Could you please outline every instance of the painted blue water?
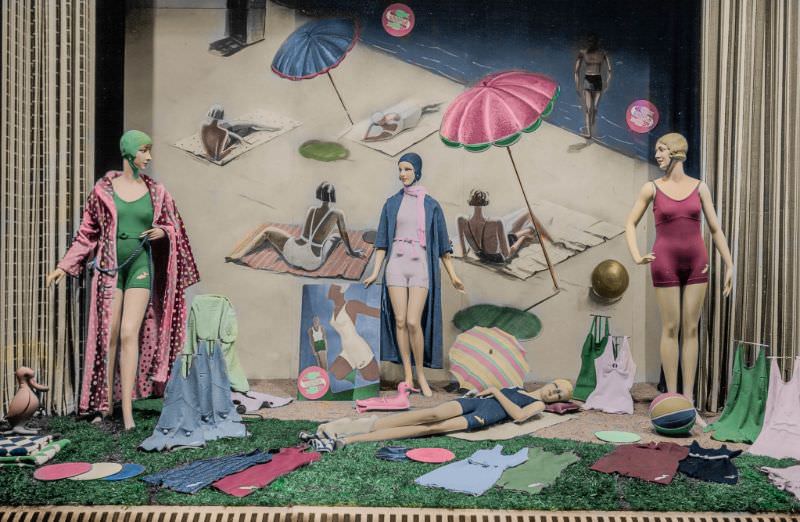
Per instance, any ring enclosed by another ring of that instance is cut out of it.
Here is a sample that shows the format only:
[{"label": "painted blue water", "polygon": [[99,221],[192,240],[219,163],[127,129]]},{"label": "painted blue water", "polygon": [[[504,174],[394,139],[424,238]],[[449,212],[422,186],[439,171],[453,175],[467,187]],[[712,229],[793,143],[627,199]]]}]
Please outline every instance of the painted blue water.
[{"label": "painted blue water", "polygon": [[[459,83],[470,85],[489,73],[512,69],[522,69],[549,75],[561,86],[561,95],[548,122],[578,134],[585,123],[580,96],[575,87],[573,72],[576,56],[586,35],[590,32],[597,34],[612,63],[613,75],[610,86],[601,100],[595,132],[597,142],[619,152],[652,162],[654,141],[666,132],[679,131],[689,139],[690,152],[687,171],[696,176],[696,161],[691,161],[699,143],[699,96],[700,3],[687,0],[668,2],[642,2],[638,0],[608,0],[466,1],[405,2],[415,11],[416,23],[412,33],[402,38],[391,37],[382,27],[380,17],[388,2],[360,2],[356,0],[297,1],[285,2],[311,15],[349,14],[361,20],[361,42],[393,57],[418,66]],[[649,134],[638,134],[628,129],[624,111],[636,99],[647,99],[656,105],[660,113],[659,123]]]}]

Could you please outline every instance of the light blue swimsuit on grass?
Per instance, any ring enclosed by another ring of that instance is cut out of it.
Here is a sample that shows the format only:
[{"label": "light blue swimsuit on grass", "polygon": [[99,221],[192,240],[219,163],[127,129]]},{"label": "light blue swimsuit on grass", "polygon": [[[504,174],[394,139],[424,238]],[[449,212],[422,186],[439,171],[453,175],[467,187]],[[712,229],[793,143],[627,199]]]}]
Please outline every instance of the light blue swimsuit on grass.
[{"label": "light blue swimsuit on grass", "polygon": [[498,481],[505,470],[522,464],[528,460],[528,447],[524,448],[511,455],[502,455],[502,445],[497,445],[491,450],[479,450],[467,459],[461,460],[436,469],[416,479],[416,483],[423,486],[443,488],[451,491],[476,495],[481,495],[491,488]]}]

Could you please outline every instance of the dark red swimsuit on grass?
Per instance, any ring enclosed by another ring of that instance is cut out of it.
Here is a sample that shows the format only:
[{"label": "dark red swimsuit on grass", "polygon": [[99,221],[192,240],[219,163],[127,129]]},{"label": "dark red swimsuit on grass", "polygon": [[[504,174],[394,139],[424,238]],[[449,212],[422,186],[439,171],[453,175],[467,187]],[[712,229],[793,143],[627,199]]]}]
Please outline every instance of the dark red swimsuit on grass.
[{"label": "dark red swimsuit on grass", "polygon": [[700,182],[685,199],[675,200],[667,195],[653,182],[655,189],[653,208],[656,230],[656,238],[653,248],[655,259],[651,264],[651,273],[654,287],[682,286],[708,282],[708,273],[703,273],[708,263],[708,255],[702,236],[702,205],[699,193]]}]

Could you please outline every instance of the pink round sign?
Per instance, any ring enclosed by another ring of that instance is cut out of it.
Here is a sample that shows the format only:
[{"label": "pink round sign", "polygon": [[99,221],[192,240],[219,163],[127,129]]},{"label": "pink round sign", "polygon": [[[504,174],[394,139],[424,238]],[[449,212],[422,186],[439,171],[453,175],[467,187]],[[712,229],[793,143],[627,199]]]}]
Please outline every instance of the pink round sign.
[{"label": "pink round sign", "polygon": [[330,386],[330,380],[326,371],[318,366],[310,366],[303,370],[300,374],[297,381],[298,392],[307,399],[314,400],[321,398],[326,394]]},{"label": "pink round sign", "polygon": [[646,133],[655,128],[659,120],[659,113],[655,105],[647,100],[636,100],[629,105],[626,112],[626,119],[628,127],[633,131],[639,133]]},{"label": "pink round sign", "polygon": [[382,18],[382,24],[387,33],[395,37],[401,37],[405,36],[411,32],[415,23],[415,17],[413,12],[407,5],[400,3],[395,3],[388,6],[383,13]]}]

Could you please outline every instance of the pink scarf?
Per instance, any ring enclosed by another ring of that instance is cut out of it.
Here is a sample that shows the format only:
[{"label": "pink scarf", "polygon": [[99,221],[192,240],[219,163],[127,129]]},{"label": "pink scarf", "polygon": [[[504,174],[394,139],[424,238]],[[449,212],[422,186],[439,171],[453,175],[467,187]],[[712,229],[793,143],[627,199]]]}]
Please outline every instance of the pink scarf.
[{"label": "pink scarf", "polygon": [[404,186],[403,190],[406,195],[417,197],[417,228],[418,238],[421,246],[425,247],[427,245],[426,240],[426,225],[424,205],[424,201],[427,190],[423,185],[414,185],[410,186]]}]

